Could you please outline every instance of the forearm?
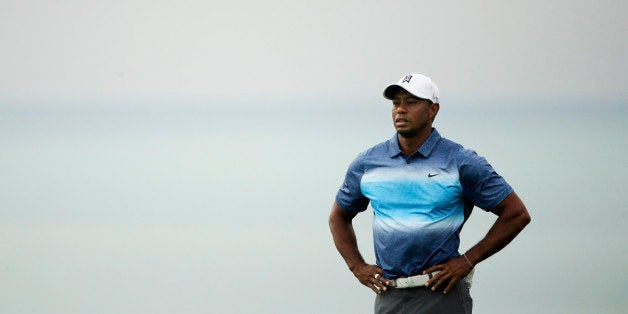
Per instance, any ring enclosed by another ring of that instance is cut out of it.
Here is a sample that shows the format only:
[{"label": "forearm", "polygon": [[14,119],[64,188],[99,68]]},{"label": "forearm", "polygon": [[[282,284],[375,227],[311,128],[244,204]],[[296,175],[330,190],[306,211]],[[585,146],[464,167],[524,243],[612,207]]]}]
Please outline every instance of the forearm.
[{"label": "forearm", "polygon": [[515,193],[513,193],[496,208],[499,216],[484,238],[464,254],[474,266],[475,265],[498,252],[511,242],[525,227],[529,223],[531,219],[524,205]]},{"label": "forearm", "polygon": [[356,236],[351,220],[354,217],[341,213],[342,209],[335,203],[334,204],[329,219],[329,224],[335,246],[345,261],[348,267],[352,270],[357,266],[366,264],[358,248]]}]

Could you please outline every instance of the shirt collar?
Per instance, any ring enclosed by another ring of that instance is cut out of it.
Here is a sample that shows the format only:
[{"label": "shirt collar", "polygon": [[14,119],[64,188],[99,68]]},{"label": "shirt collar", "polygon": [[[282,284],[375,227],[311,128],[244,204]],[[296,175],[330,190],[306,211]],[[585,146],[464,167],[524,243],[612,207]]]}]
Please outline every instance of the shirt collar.
[{"label": "shirt collar", "polygon": [[[418,152],[425,157],[428,157],[438,142],[442,138],[438,132],[435,128],[432,128],[432,131],[429,136],[419,149]],[[398,138],[398,134],[396,132],[395,135],[390,139],[389,144],[389,155],[391,158],[403,153],[399,146]]]}]

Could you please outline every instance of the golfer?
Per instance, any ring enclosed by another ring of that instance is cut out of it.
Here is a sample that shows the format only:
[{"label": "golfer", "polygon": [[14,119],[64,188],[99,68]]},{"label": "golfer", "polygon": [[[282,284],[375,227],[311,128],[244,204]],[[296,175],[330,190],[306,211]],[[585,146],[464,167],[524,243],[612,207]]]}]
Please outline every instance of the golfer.
[{"label": "golfer", "polygon": [[[430,78],[424,75],[414,73],[402,76],[398,82],[385,88],[383,94],[385,98],[391,101],[393,125],[396,131],[393,137],[364,151],[349,165],[344,181],[337,194],[329,218],[329,224],[335,245],[351,271],[361,283],[376,293],[375,313],[471,313],[470,278],[475,266],[506,246],[531,220],[526,207],[505,179],[496,172],[486,159],[456,143],[443,137],[432,125],[440,107],[438,87]],[[475,206],[498,216],[485,237],[467,251],[459,253],[460,233]],[[357,214],[366,210],[370,202],[373,212],[373,233],[376,261],[375,265],[367,264],[358,249],[352,221]]]}]

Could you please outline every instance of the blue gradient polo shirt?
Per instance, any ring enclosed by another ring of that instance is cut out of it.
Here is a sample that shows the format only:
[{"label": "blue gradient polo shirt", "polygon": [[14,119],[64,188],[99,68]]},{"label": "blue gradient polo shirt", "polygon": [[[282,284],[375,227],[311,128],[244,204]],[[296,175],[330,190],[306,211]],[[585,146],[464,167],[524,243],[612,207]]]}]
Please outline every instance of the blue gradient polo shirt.
[{"label": "blue gradient polo shirt", "polygon": [[419,274],[428,267],[446,262],[459,256],[460,231],[475,205],[489,212],[514,191],[484,158],[454,142],[440,136],[435,128],[430,135],[415,155],[407,156],[400,150],[397,135],[385,142],[379,144],[360,154],[350,165],[343,183],[336,197],[337,202],[344,211],[357,213],[365,210],[370,202],[374,211],[373,230],[376,262],[383,270],[386,277],[391,279]]}]

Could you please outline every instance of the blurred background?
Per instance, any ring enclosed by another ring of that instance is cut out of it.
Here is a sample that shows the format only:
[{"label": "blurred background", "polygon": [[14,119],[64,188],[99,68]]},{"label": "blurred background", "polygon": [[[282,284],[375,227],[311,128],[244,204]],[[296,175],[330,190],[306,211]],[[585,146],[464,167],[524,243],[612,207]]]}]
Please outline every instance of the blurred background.
[{"label": "blurred background", "polygon": [[[371,313],[375,295],[354,278],[335,249],[327,225],[328,212],[348,166],[358,153],[394,135],[388,102],[381,95],[385,87],[411,71],[430,75],[441,91],[441,109],[434,125],[442,135],[482,154],[506,178],[526,204],[534,220],[506,249],[477,266],[472,293],[476,313],[619,313],[628,307],[624,296],[628,281],[625,202],[628,119],[628,30],[626,1],[429,2],[425,1],[265,1],[17,1],[0,1],[0,179],[0,313]],[[462,233],[462,252],[480,240],[496,217],[476,208]],[[374,263],[370,209],[356,218],[355,226],[361,251],[367,260]]]}]

